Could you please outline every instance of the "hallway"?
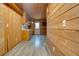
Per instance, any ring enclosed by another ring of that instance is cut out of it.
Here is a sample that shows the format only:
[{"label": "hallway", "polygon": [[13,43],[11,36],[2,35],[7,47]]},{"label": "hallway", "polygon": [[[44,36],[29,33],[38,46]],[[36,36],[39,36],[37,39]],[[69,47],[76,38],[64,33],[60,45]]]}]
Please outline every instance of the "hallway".
[{"label": "hallway", "polygon": [[7,56],[49,56],[50,54],[49,50],[46,45],[46,37],[43,35],[33,35],[31,39],[31,41],[30,39],[28,43],[28,41],[23,41],[20,43],[10,51],[6,54],[4,55]]},{"label": "hallway", "polygon": [[79,4],[71,3],[73,4],[68,3],[64,4],[66,3],[28,3],[30,4],[24,3],[4,3],[0,4],[0,56],[50,56],[48,55],[57,56],[79,56]]}]

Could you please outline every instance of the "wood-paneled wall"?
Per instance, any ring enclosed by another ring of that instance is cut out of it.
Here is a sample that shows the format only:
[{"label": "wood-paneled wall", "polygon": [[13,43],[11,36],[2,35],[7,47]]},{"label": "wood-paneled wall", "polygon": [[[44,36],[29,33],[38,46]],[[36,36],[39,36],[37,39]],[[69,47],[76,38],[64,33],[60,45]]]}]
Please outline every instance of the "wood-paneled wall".
[{"label": "wood-paneled wall", "polygon": [[6,6],[7,5],[1,4],[0,5],[0,43],[1,41],[0,48],[0,55],[2,55],[13,48],[13,47],[21,41],[21,25],[22,17],[13,10]]},{"label": "wood-paneled wall", "polygon": [[10,8],[14,10],[16,12],[21,15],[23,15],[23,11],[21,7],[15,3],[5,3],[5,5],[6,5]]},{"label": "wood-paneled wall", "polygon": [[63,55],[61,56],[66,55],[68,56],[73,55],[71,56],[75,55],[79,55],[79,4],[71,3],[63,4],[65,3],[61,4],[56,4],[58,3],[54,4],[49,4],[47,8],[47,39],[48,37],[47,43],[52,53],[52,55]]}]

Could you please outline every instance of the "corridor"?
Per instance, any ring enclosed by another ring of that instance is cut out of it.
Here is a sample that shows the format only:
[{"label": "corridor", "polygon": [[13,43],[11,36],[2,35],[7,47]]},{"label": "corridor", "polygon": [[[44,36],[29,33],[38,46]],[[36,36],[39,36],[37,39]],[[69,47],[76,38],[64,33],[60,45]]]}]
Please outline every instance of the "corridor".
[{"label": "corridor", "polygon": [[68,3],[3,3],[1,4],[0,5],[0,56],[51,56],[49,55],[56,56],[79,56],[79,4],[73,3],[72,4]]},{"label": "corridor", "polygon": [[4,55],[7,56],[49,56],[50,54],[50,52],[46,45],[46,36],[42,35],[33,35],[31,39],[31,41],[30,39],[28,43],[28,41],[23,41],[20,43],[10,51]]}]

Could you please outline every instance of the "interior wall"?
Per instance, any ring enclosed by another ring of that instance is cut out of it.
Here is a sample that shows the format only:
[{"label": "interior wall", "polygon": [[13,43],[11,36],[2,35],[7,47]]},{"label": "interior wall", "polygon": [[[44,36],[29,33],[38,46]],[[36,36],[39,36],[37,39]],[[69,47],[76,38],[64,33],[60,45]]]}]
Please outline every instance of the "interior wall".
[{"label": "interior wall", "polygon": [[47,39],[48,37],[47,43],[52,53],[52,55],[56,55],[54,56],[58,55],[56,56],[63,55],[68,55],[66,56],[73,55],[79,55],[79,4],[73,4],[75,3],[71,4],[73,3],[68,4],[70,3],[64,4],[60,4],[57,3],[53,4],[49,4],[47,8]]},{"label": "interior wall", "polygon": [[[1,42],[0,47],[0,55],[2,55],[6,53],[6,52],[10,50],[17,44],[21,41],[21,25],[22,17],[14,11],[5,5],[4,4],[0,4],[0,25],[1,23],[0,32],[0,39],[1,37],[0,42]],[[3,21],[1,19],[2,17]],[[2,31],[1,29],[2,27]],[[3,31],[3,29],[4,29],[4,30]]]},{"label": "interior wall", "polygon": [[[39,34],[42,35],[46,35],[47,34],[46,30],[47,31],[46,25],[47,27],[46,22],[37,21],[33,21],[33,24],[31,21],[31,24],[32,34],[35,35],[35,26],[35,22],[40,22],[40,29],[37,30],[36,28],[36,30],[39,32],[40,30],[40,33],[37,33],[38,36]],[[42,20],[42,19],[41,18],[41,20]]]},{"label": "interior wall", "polygon": [[41,23],[40,27],[41,25],[40,30],[40,34],[42,35],[46,35],[47,32],[45,31],[47,31],[46,26],[46,22],[41,22]]}]

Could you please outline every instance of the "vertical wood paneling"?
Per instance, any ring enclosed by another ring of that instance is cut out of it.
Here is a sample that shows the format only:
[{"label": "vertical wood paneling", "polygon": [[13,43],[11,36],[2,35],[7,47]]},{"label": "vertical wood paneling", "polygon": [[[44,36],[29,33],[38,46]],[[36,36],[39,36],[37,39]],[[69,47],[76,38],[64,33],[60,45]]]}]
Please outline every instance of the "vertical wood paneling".
[{"label": "vertical wood paneling", "polygon": [[[0,4],[0,25],[1,23],[0,32],[0,43],[1,41],[0,48],[0,55],[2,55],[13,48],[13,47],[21,41],[21,26],[22,16],[21,16],[11,9],[5,5],[4,4]],[[1,20],[1,18],[2,18],[2,19]],[[2,28],[2,29],[1,30],[1,28]]]}]

